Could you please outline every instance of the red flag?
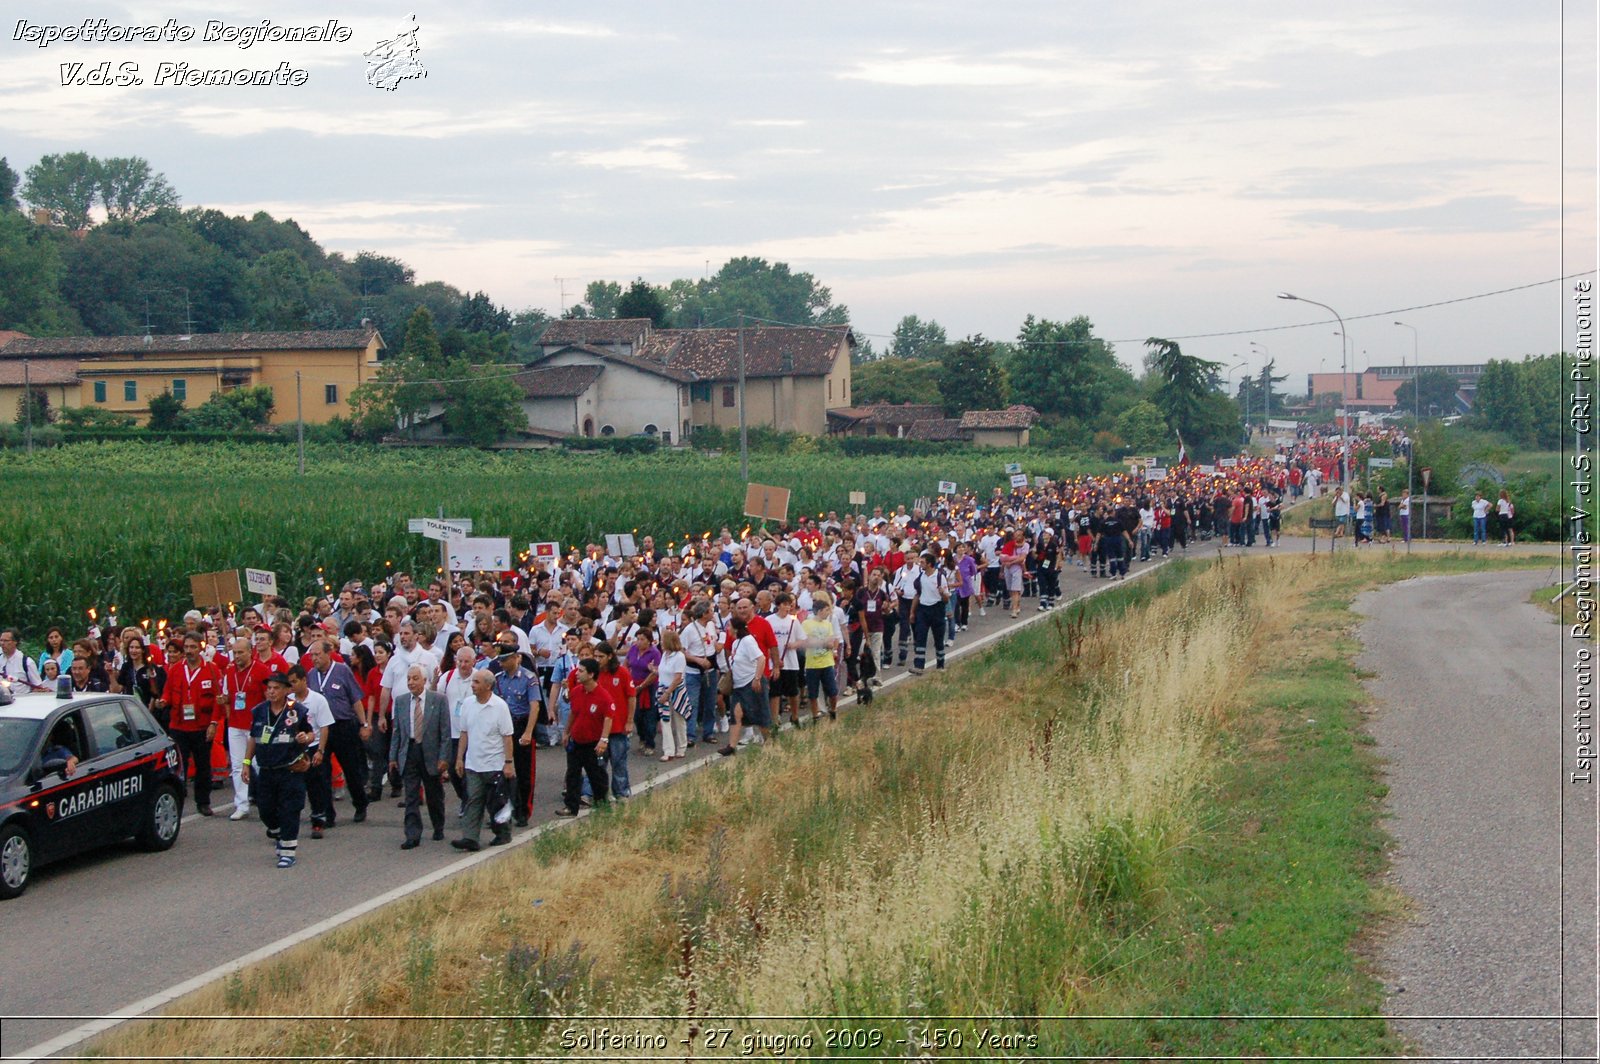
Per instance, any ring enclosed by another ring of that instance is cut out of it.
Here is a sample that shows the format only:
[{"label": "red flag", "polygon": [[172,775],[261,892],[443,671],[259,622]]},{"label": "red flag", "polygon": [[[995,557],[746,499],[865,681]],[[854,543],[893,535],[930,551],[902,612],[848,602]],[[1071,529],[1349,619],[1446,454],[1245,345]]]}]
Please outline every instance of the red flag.
[{"label": "red flag", "polygon": [[1178,436],[1180,447],[1176,464],[1180,466],[1187,464],[1186,448],[1181,438],[1181,433]]}]

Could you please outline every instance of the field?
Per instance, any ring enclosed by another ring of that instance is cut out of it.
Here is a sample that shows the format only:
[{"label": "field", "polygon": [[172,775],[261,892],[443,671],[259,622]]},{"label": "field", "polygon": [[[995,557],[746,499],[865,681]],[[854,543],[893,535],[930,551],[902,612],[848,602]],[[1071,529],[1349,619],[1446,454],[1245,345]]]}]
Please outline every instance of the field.
[{"label": "field", "polygon": [[[308,447],[306,477],[297,476],[295,449],[278,445],[117,444],[80,444],[29,455],[0,452],[0,476],[9,499],[7,549],[0,553],[0,624],[19,626],[27,643],[36,643],[48,624],[64,624],[71,635],[87,625],[86,610],[117,608],[122,619],[175,618],[190,606],[188,574],[245,566],[277,572],[281,592],[292,601],[356,575],[373,582],[395,568],[430,575],[439,563],[436,543],[406,532],[407,518],[427,516],[471,517],[476,535],[509,536],[516,551],[533,541],[591,542],[608,533],[655,534],[659,545],[745,525],[737,455],[490,454],[457,450],[399,451],[348,446]],[[891,506],[934,494],[941,478],[987,492],[1004,480],[1004,463],[1020,460],[1029,474],[1059,476],[1087,468],[1070,457],[995,451],[920,457],[847,458],[834,455],[751,455],[752,480],[792,488],[791,516],[847,507],[851,490],[866,491],[869,505]]]}]

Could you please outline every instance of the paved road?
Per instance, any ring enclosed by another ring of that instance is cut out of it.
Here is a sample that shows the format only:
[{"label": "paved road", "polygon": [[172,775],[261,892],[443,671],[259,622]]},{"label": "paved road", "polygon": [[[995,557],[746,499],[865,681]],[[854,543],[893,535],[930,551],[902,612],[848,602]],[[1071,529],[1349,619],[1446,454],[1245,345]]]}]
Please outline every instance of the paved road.
[{"label": "paved road", "polygon": [[[17,1055],[79,1029],[82,1021],[45,1016],[97,1017],[132,1009],[135,1014],[164,1003],[179,989],[244,959],[236,929],[240,911],[251,912],[252,943],[279,943],[291,936],[309,937],[401,893],[499,855],[495,850],[467,857],[425,835],[421,848],[401,853],[400,810],[388,799],[373,806],[367,824],[348,823],[348,805],[341,806],[342,823],[320,842],[303,835],[300,863],[292,873],[278,872],[258,822],[190,817],[174,850],[153,855],[117,847],[44,869],[26,895],[0,907],[0,1009],[0,1031],[0,1055]],[[565,761],[559,751],[540,751],[536,762],[535,827],[549,823],[559,794]],[[692,752],[696,759],[668,767],[635,752],[631,766],[636,788],[658,776],[673,777],[712,754],[703,744]],[[999,611],[991,611],[958,640],[955,657],[1016,626]],[[1070,599],[1111,585],[1070,569],[1063,575],[1063,596]],[[1309,551],[1310,540],[1289,538],[1275,552]],[[1192,552],[1199,557],[1215,557],[1216,547],[1209,543]],[[1028,599],[1022,624],[1039,616]],[[898,683],[905,670],[893,669],[886,675]],[[310,899],[311,904],[289,905],[288,899]],[[1154,566],[1135,564],[1135,575]]]},{"label": "paved road", "polygon": [[1560,1015],[1592,1015],[1595,1004],[1595,790],[1565,783],[1563,758],[1573,750],[1562,707],[1561,628],[1527,600],[1532,590],[1553,581],[1538,570],[1414,579],[1361,596],[1355,607],[1363,614],[1361,666],[1377,675],[1367,686],[1377,704],[1368,725],[1387,764],[1389,827],[1396,839],[1391,882],[1415,904],[1414,915],[1382,943],[1381,964],[1396,1028],[1430,1059],[1521,1057],[1594,1054],[1594,1021],[1561,1023]]}]

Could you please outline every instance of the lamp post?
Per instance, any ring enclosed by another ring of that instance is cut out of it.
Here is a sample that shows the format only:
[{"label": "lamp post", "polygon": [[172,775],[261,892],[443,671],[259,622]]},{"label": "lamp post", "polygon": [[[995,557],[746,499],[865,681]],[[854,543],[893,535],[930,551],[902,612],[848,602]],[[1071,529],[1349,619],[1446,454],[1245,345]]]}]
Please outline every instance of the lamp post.
[{"label": "lamp post", "polygon": [[1233,372],[1244,367],[1244,362],[1241,360],[1228,367],[1225,377],[1227,383],[1227,387],[1231,390],[1231,377]]},{"label": "lamp post", "polygon": [[1271,382],[1270,375],[1267,371],[1267,367],[1271,362],[1270,352],[1266,345],[1251,340],[1250,347],[1259,350],[1264,360],[1263,373],[1265,378],[1263,390],[1263,400],[1262,415],[1264,422],[1269,418],[1271,413],[1270,404]]},{"label": "lamp post", "polygon": [[[1401,321],[1393,321],[1394,326],[1408,328],[1413,334],[1413,353],[1411,382],[1413,386],[1414,410],[1414,426],[1407,457],[1408,471],[1408,493],[1414,493],[1415,453],[1415,434],[1420,425],[1420,386],[1419,341],[1418,330],[1413,326]],[[1426,530],[1424,522],[1421,532],[1425,539]],[[1407,549],[1409,554],[1410,545],[1408,536]]]},{"label": "lamp post", "polygon": [[[1341,348],[1342,377],[1341,398],[1344,405],[1345,414],[1341,421],[1341,492],[1347,491],[1350,477],[1349,461],[1348,404],[1349,391],[1348,370],[1348,358],[1346,346],[1343,342]],[[1278,294],[1278,298],[1293,301],[1303,301],[1330,311],[1338,321],[1341,335],[1348,336],[1342,317],[1334,308],[1321,302],[1283,292]]]}]

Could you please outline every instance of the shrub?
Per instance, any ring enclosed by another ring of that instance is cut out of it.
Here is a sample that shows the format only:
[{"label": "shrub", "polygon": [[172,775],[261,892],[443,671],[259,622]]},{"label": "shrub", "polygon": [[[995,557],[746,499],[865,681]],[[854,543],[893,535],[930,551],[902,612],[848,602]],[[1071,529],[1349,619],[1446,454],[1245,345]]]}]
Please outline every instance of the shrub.
[{"label": "shrub", "polygon": [[658,451],[661,443],[660,438],[655,436],[595,437],[569,436],[563,440],[562,445],[565,449],[579,451],[608,451],[618,454],[650,454]]}]

